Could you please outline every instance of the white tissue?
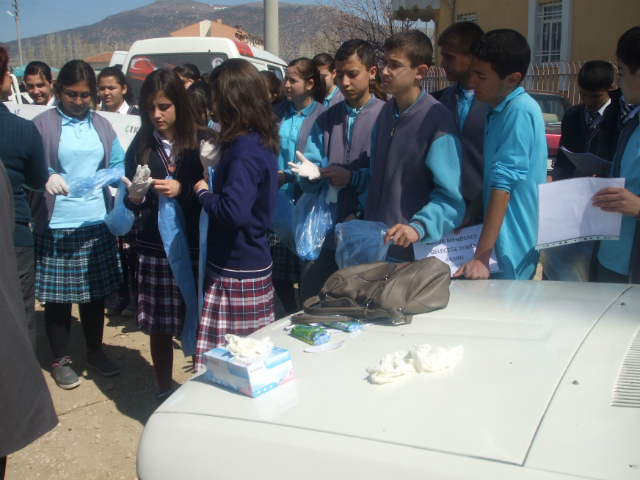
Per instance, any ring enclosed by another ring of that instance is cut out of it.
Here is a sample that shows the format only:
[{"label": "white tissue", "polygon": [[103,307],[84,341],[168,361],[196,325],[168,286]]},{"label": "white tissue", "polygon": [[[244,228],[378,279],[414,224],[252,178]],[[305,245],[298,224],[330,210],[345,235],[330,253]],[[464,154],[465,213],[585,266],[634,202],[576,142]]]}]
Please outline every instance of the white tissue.
[{"label": "white tissue", "polygon": [[410,351],[400,351],[386,355],[381,361],[379,366],[371,367],[367,369],[370,382],[374,384],[383,384],[392,382],[394,378],[412,372],[422,373],[429,372],[437,372],[452,367],[463,358],[463,347],[459,346],[449,350],[442,348],[436,348],[434,351],[429,344],[422,345],[414,345]]},{"label": "white tissue", "polygon": [[240,337],[232,334],[228,334],[224,336],[228,343],[226,347],[233,356],[237,356],[249,358],[268,353],[275,346],[270,342],[270,338],[266,337],[261,340],[257,340],[249,337]]},{"label": "white tissue", "polygon": [[338,187],[331,185],[329,185],[326,196],[325,200],[326,204],[331,205],[329,204],[336,203],[337,203],[338,199],[338,197],[339,191],[344,187]]}]

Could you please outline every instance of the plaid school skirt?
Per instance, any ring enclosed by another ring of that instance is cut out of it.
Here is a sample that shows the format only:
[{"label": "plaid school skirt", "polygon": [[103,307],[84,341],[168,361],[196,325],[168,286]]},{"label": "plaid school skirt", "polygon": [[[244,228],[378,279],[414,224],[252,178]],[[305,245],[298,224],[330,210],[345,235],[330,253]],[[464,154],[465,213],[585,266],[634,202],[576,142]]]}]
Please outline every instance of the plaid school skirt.
[{"label": "plaid school skirt", "polygon": [[299,283],[301,270],[299,257],[296,255],[284,245],[274,232],[268,230],[268,244],[273,263],[272,272],[273,279],[280,280],[288,280],[294,283]]},{"label": "plaid school skirt", "polygon": [[[164,334],[179,337],[182,331],[186,312],[186,305],[172,271],[168,259],[164,257],[155,257],[138,253],[138,311],[137,320],[139,329],[149,334]],[[194,276],[197,282],[198,260],[192,260],[192,266],[194,270]]]},{"label": "plaid school skirt", "polygon": [[75,228],[47,229],[42,236],[34,233],[36,258],[36,276],[35,281],[36,297],[39,301],[66,304],[72,303],[81,304],[103,299],[118,289],[122,281],[122,276],[115,238],[104,223],[97,225]]},{"label": "plaid school skirt", "polygon": [[262,277],[249,279],[237,279],[223,276],[216,273],[209,266],[206,272],[205,283],[205,295],[202,315],[199,326],[195,367],[196,373],[204,366],[203,354],[218,346],[226,344],[225,335],[230,334],[241,336],[246,336],[273,322],[275,318],[274,293],[270,274]]}]

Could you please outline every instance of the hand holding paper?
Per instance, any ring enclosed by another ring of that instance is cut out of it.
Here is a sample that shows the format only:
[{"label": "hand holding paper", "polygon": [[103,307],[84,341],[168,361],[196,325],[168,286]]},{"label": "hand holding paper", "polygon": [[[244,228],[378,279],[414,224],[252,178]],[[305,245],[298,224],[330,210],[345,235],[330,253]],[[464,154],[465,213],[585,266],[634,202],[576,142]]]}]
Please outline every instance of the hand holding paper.
[{"label": "hand holding paper", "polygon": [[598,191],[592,199],[594,208],[595,206],[606,212],[615,212],[635,218],[640,214],[640,198],[632,193],[628,190],[623,188],[608,187]]}]

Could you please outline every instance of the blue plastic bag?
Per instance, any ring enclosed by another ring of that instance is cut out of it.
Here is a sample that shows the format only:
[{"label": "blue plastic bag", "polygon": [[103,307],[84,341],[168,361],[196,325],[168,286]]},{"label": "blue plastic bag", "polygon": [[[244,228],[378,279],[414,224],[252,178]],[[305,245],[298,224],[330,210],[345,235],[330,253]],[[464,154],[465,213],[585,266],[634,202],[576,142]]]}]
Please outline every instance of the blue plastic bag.
[{"label": "blue plastic bag", "polygon": [[316,260],[320,253],[322,247],[327,235],[333,228],[335,224],[336,210],[336,202],[330,205],[326,203],[326,197],[329,186],[328,181],[323,181],[323,186],[319,193],[315,194],[303,194],[297,202],[294,209],[294,217],[296,248],[296,252],[301,259],[308,260]]},{"label": "blue plastic bag", "polygon": [[133,212],[126,208],[124,204],[124,198],[127,191],[125,184],[121,182],[116,194],[113,209],[105,217],[105,222],[111,233],[116,236],[123,236],[130,231],[133,226],[135,218]]},{"label": "blue plastic bag", "polygon": [[124,174],[124,167],[112,169],[100,169],[88,177],[77,178],[71,181],[68,185],[70,197],[80,197],[87,198],[92,195],[95,190],[114,183],[118,182]]},{"label": "blue plastic bag", "polygon": [[287,194],[280,190],[279,190],[273,219],[270,228],[278,237],[286,247],[290,249],[294,253],[296,253],[296,243],[294,231],[294,202]]},{"label": "blue plastic bag", "polygon": [[335,257],[336,263],[340,269],[351,266],[385,260],[389,246],[384,244],[384,238],[387,233],[389,228],[384,223],[359,220],[353,220],[349,222],[337,224],[335,230],[337,241],[336,255]]},{"label": "blue plastic bag", "polygon": [[[186,224],[183,213],[176,199],[170,199],[163,195],[159,195],[158,227],[172,272],[178,285],[186,305],[186,311],[185,320],[181,337],[182,348],[185,356],[196,355],[197,331],[199,322],[196,283],[193,273],[186,230]],[[173,179],[169,175],[166,179]]]},{"label": "blue plastic bag", "polygon": [[[207,247],[209,216],[203,208],[201,212],[199,223],[199,254],[198,287],[198,317],[200,318],[202,314],[204,299],[204,281],[206,270]],[[209,191],[213,192],[213,180],[214,170],[212,167],[208,167],[209,179]]]}]

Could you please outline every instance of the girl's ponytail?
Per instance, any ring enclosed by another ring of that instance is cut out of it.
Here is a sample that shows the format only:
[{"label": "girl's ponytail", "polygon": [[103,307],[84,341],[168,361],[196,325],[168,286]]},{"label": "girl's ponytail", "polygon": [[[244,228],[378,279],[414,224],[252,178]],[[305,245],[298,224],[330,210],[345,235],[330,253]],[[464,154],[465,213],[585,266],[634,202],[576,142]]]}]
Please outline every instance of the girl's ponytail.
[{"label": "girl's ponytail", "polygon": [[307,58],[299,58],[292,61],[288,64],[288,68],[295,68],[298,73],[303,80],[308,81],[313,80],[314,84],[312,92],[312,96],[315,101],[322,104],[326,95],[326,86],[324,81],[320,75],[318,68],[313,61]]}]

